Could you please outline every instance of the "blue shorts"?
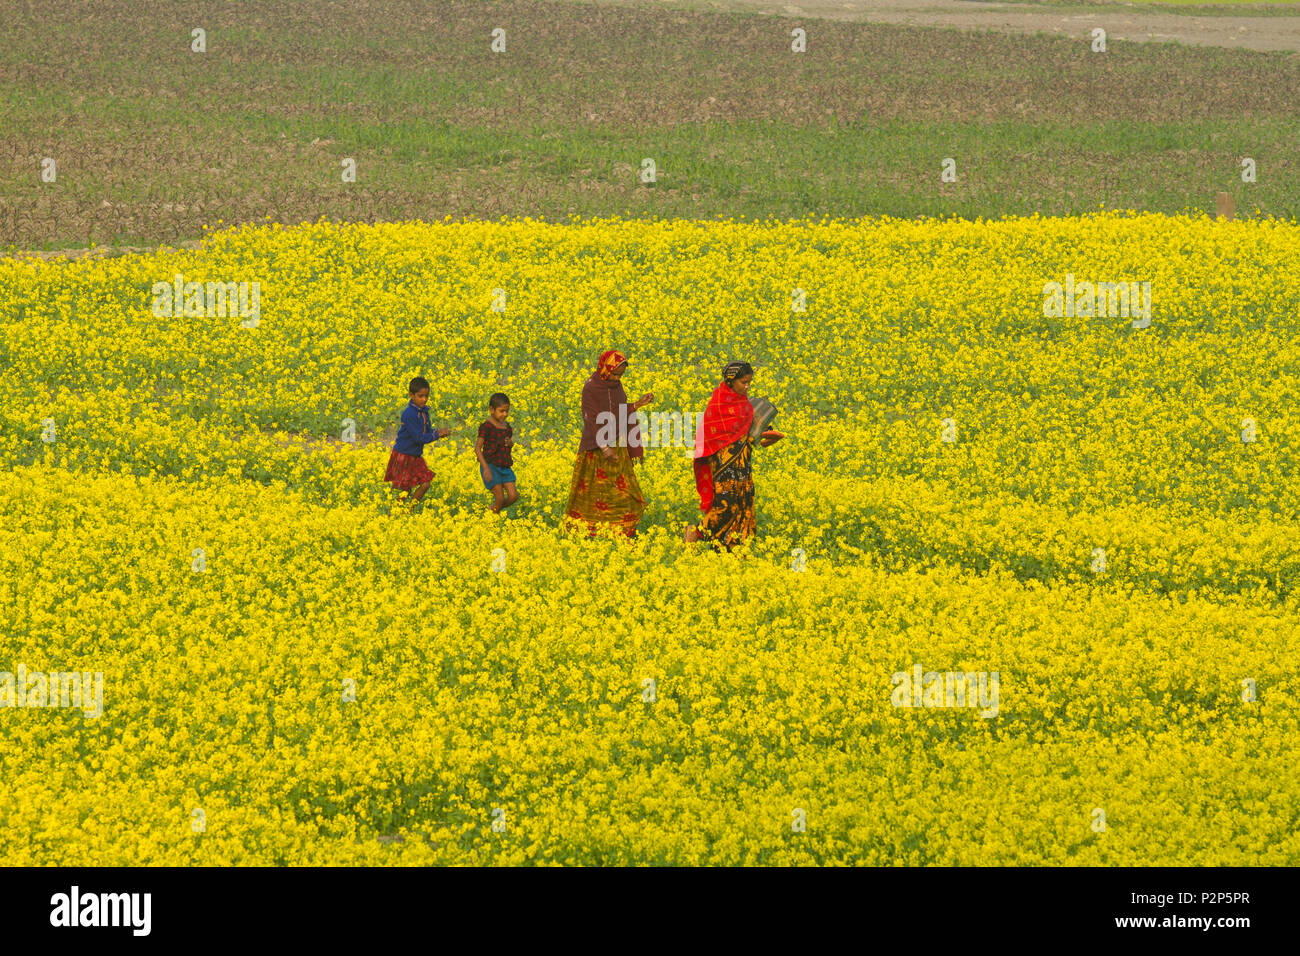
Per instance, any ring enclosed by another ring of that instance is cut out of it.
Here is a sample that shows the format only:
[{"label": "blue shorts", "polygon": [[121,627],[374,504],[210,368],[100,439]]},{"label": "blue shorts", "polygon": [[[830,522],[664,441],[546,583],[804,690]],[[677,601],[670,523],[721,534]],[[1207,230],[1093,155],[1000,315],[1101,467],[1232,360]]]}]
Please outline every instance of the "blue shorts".
[{"label": "blue shorts", "polygon": [[[517,480],[512,468],[506,467],[499,467],[489,462],[485,464],[491,476],[491,480],[484,480],[484,484],[489,490],[495,486],[507,483],[515,483]],[[480,467],[480,477],[482,477],[482,467]]]}]

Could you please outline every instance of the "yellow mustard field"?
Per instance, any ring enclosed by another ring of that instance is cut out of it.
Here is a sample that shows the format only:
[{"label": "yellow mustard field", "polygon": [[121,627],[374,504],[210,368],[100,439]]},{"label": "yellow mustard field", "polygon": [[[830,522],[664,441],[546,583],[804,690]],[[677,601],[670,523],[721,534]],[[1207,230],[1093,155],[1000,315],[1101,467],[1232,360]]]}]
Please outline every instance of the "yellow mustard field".
[{"label": "yellow mustard field", "polygon": [[[1298,524],[1300,225],[1114,213],[1071,219],[734,223],[608,221],[271,226],[215,232],[197,249],[75,261],[0,260],[0,819],[4,864],[243,864],[616,863],[1236,865],[1300,863]],[[580,386],[609,347],[629,355],[628,395],[653,392],[655,413],[697,415],[731,359],[755,365],[751,394],[772,400],[785,441],[754,452],[758,535],[742,555],[685,549],[680,529],[699,514],[686,439],[648,447],[641,482],[649,502],[636,542],[586,541],[559,528],[578,440]],[[453,432],[426,452],[436,479],[420,514],[395,509],[382,477],[409,379],[429,378],[431,420]],[[493,391],[509,394],[521,499],[509,517],[491,515],[471,448]]]}]

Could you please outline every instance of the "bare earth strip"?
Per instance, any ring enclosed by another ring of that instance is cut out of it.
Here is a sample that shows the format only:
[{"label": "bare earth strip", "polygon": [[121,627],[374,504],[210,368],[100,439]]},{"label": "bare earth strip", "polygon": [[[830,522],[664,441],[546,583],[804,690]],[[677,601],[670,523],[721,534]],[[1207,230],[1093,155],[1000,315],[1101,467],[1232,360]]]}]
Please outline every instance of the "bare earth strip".
[{"label": "bare earth strip", "polygon": [[1197,16],[1156,12],[1144,7],[1130,11],[1036,8],[1027,5],[966,0],[801,0],[796,4],[759,0],[597,0],[600,4],[654,6],[702,11],[749,11],[767,14],[1022,33],[1043,33],[1083,40],[1090,38],[1092,28],[1103,27],[1108,41],[1175,42],[1191,45],[1233,47],[1255,50],[1300,52],[1300,10],[1294,15],[1258,16]]}]

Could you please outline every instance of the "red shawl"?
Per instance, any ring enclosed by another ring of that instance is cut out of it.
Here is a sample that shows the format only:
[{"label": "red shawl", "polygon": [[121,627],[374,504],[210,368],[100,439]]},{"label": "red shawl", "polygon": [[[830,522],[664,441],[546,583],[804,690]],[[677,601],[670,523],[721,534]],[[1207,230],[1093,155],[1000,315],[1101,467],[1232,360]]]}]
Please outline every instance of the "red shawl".
[{"label": "red shawl", "polygon": [[724,382],[716,388],[707,405],[702,422],[696,433],[694,470],[701,501],[701,511],[707,512],[712,504],[713,494],[712,470],[707,460],[717,452],[743,437],[748,431],[752,422],[754,411],[749,399],[735,392]]}]

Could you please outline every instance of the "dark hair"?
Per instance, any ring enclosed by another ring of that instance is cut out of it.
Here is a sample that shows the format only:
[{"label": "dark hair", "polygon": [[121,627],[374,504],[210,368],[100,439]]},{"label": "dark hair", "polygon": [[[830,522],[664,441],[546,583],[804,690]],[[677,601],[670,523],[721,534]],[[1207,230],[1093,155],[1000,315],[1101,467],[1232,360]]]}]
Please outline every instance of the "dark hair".
[{"label": "dark hair", "polygon": [[723,376],[724,382],[731,382],[738,378],[754,374],[754,370],[750,364],[746,362],[731,362],[723,369]]},{"label": "dark hair", "polygon": [[417,376],[411,380],[408,390],[410,394],[414,394],[422,390],[426,390],[430,388],[429,382],[425,378]]},{"label": "dark hair", "polygon": [[503,393],[498,392],[491,395],[488,402],[489,408],[494,409],[503,406],[508,406],[510,403],[508,396]]}]

